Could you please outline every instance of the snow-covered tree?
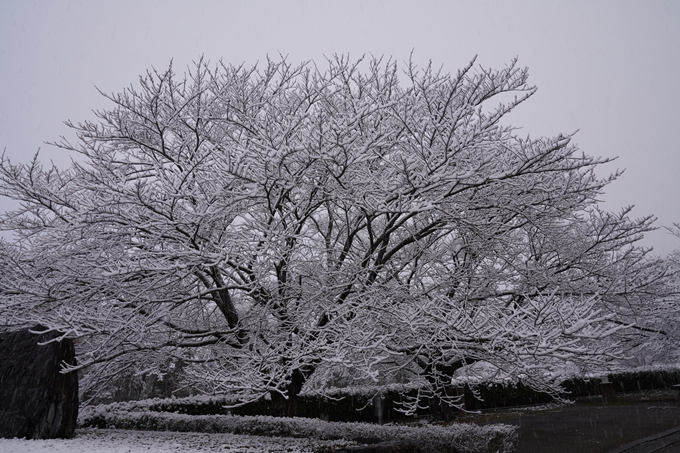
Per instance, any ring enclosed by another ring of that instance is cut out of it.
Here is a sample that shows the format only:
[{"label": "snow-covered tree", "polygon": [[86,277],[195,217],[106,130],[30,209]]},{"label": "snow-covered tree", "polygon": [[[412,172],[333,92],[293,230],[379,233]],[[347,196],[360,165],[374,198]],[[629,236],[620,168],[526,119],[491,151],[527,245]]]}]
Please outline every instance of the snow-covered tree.
[{"label": "snow-covered tree", "polygon": [[269,61],[262,68],[200,63],[182,78],[171,70],[147,73],[135,87],[107,96],[113,107],[97,113],[98,121],[69,125],[77,132],[78,142],[61,141],[56,145],[80,155],[68,169],[45,168],[37,157],[29,164],[0,163],[0,192],[20,203],[20,208],[2,215],[2,228],[13,231],[17,240],[3,243],[0,315],[7,325],[40,323],[77,340],[80,367],[90,367],[101,380],[142,362],[150,367],[180,357],[204,392],[231,392],[254,398],[269,393],[284,413],[293,413],[295,397],[312,376],[340,369],[377,381],[403,371],[426,377],[430,394],[444,398],[454,371],[468,363],[484,361],[541,389],[555,389],[554,370],[568,361],[579,366],[604,363],[619,354],[616,341],[603,341],[629,325],[619,317],[623,298],[638,297],[665,273],[635,243],[651,226],[652,218],[630,220],[627,210],[618,215],[599,211],[596,198],[615,176],[599,179],[593,169],[608,160],[581,155],[569,136],[533,139],[520,137],[501,120],[535,91],[515,61],[499,72],[468,66],[454,75],[408,64],[403,72],[390,60],[353,61],[337,56],[322,69],[313,64],[291,65],[285,61]]},{"label": "snow-covered tree", "polygon": [[[666,275],[656,283],[651,291],[639,292],[631,298],[622,298],[624,303],[618,303],[622,308],[622,319],[635,325],[621,340],[630,357],[624,362],[629,366],[645,366],[654,365],[677,366],[680,360],[680,354],[677,347],[680,337],[680,251],[676,250],[663,259],[663,266]],[[673,235],[680,239],[680,225],[676,224],[667,230]],[[653,299],[654,303],[644,303]]]}]

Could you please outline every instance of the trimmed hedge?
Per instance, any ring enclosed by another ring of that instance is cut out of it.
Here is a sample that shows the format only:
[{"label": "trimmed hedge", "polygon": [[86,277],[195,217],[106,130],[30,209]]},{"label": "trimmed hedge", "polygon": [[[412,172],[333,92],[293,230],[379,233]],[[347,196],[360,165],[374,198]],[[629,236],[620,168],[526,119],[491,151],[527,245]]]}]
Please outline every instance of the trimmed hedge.
[{"label": "trimmed hedge", "polygon": [[680,369],[664,369],[660,370],[639,371],[618,373],[609,376],[609,380],[614,383],[615,390],[622,393],[656,389],[672,389],[673,385],[680,384]]},{"label": "trimmed hedge", "polygon": [[[298,396],[296,416],[306,418],[318,418],[329,421],[354,422],[400,421],[406,418],[399,409],[404,398],[416,396],[418,390],[411,388],[405,390],[391,387],[379,394],[383,418],[379,417],[374,402],[374,396],[381,391],[378,387],[358,389],[336,389],[330,397],[317,394],[305,394]],[[147,412],[174,413],[190,415],[225,415],[252,416],[269,415],[273,413],[271,402],[265,399],[239,406],[237,401],[224,397],[188,397],[190,398],[134,401],[98,406],[99,411]],[[474,394],[470,386],[465,387],[466,410],[473,411],[504,407],[522,406],[548,403],[554,400],[551,395],[533,390],[520,382],[516,384],[489,383],[474,385]],[[644,370],[612,374],[608,376],[618,393],[625,392],[656,389],[670,389],[675,384],[680,382],[680,369],[664,369],[660,370]],[[584,379],[578,378],[562,382],[566,392],[563,396],[569,398],[600,395],[599,378]],[[418,411],[419,416],[433,416],[446,419],[454,418],[458,412],[454,409],[438,406],[437,400],[429,400],[429,408]]]},{"label": "trimmed hedge", "polygon": [[[536,391],[520,382],[515,384],[489,383],[480,384],[474,387],[474,392],[470,387],[466,385],[465,390],[465,396],[466,410],[473,411],[503,407],[509,407],[530,405],[545,404],[553,401],[555,399],[550,394]],[[475,396],[475,392],[479,397]]]},{"label": "trimmed hedge", "polygon": [[[238,401],[222,396],[213,397],[198,397],[155,399],[136,401],[132,401],[96,406],[98,410],[108,411],[143,412],[147,411],[156,412],[167,412],[191,415],[225,415],[252,416],[269,415],[274,412],[271,400],[262,399],[239,406]],[[327,421],[350,422],[374,422],[379,420],[373,402],[373,393],[353,393],[347,394],[339,393],[331,398],[316,394],[306,394],[298,396],[296,416],[306,418],[319,418]],[[381,395],[383,414],[382,420],[386,422],[406,419],[403,413],[397,410],[404,397],[398,390],[390,390]],[[429,411],[423,410],[421,415],[428,415]]]},{"label": "trimmed hedge", "polygon": [[[480,396],[482,400],[477,399],[470,388],[466,385],[466,409],[471,411],[495,408],[541,404],[549,403],[555,399],[547,393],[535,391],[519,382],[515,384],[484,383],[475,386],[475,390]],[[616,393],[625,393],[645,390],[672,389],[674,384],[680,384],[680,369],[668,368],[667,369],[643,370],[615,373],[607,375],[609,382],[613,382]],[[599,387],[601,380],[600,376],[591,378],[573,378],[562,382],[561,386],[566,390],[561,396],[565,398],[596,396],[602,395]]]},{"label": "trimmed hedge", "polygon": [[186,432],[226,433],[271,436],[311,438],[325,440],[345,439],[350,441],[363,438],[378,438],[384,441],[404,441],[416,443],[424,451],[435,453],[509,453],[513,451],[517,440],[516,427],[507,425],[492,425],[480,426],[469,424],[455,424],[447,426],[430,425],[418,426],[331,422],[313,419],[260,416],[254,417],[223,415],[206,415],[196,416],[164,412],[129,412],[122,410],[106,410],[101,407],[85,410],[80,422],[81,426],[87,427],[148,430],[164,430]]}]

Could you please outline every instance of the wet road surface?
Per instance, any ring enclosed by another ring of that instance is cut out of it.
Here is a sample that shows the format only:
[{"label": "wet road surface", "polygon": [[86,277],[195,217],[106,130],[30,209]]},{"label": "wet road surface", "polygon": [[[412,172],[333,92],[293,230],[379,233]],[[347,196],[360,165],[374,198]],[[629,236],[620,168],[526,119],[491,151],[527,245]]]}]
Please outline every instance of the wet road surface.
[{"label": "wet road surface", "polygon": [[[607,453],[638,440],[649,437],[680,426],[680,402],[676,392],[659,392],[645,397],[642,393],[636,397],[622,396],[612,403],[604,404],[598,399],[584,399],[570,405],[549,408],[544,410],[518,409],[469,417],[459,418],[459,422],[470,422],[479,424],[496,423],[517,425],[519,437],[516,453]],[[666,444],[657,442],[659,448],[650,449],[650,444],[640,446],[638,450],[622,450],[621,453],[650,453],[654,451],[661,453],[680,453],[680,435],[677,442],[669,442],[674,438],[666,437]]]}]

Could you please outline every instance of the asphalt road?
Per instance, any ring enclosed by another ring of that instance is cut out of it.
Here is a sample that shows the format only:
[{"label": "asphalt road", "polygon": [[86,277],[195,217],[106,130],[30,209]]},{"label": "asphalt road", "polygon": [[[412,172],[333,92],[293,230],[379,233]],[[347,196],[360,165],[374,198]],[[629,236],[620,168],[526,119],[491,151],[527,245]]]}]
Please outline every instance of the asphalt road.
[{"label": "asphalt road", "polygon": [[[519,438],[516,453],[608,453],[650,436],[656,435],[680,426],[680,401],[676,391],[670,392],[648,392],[622,396],[607,405],[598,399],[581,399],[572,404],[559,407],[550,407],[539,410],[532,408],[521,408],[460,418],[456,421],[481,424],[494,423],[504,423],[518,426]],[[623,449],[620,453],[667,453],[680,452],[680,442],[670,442],[671,437],[666,435],[667,445],[660,444],[658,438],[656,443],[661,449],[651,447],[651,441],[639,443],[636,449]]]}]

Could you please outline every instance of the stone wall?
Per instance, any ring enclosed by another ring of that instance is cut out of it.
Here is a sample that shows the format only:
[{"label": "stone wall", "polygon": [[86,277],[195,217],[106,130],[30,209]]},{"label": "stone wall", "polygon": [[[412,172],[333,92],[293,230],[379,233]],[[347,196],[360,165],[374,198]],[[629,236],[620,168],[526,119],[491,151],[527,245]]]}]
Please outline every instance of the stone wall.
[{"label": "stone wall", "polygon": [[[62,363],[75,364],[75,348],[72,340],[68,339],[43,345],[37,344],[60,336],[55,332],[38,335],[32,333],[27,329],[15,331],[0,333],[0,437],[10,438],[14,437],[32,439],[69,438],[73,436],[76,424],[78,409],[78,378],[76,372],[61,374]],[[34,332],[44,330],[40,325],[30,329]]]}]

